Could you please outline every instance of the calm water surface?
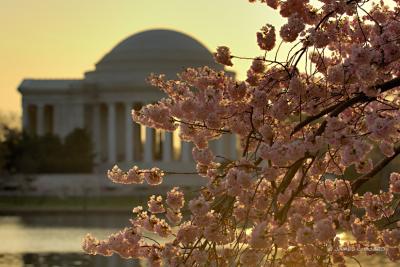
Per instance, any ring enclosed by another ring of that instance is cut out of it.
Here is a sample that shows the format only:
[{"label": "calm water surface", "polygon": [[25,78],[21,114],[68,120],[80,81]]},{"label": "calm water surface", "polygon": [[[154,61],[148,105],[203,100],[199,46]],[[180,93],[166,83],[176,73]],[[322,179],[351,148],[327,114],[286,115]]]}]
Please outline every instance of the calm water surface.
[{"label": "calm water surface", "polygon": [[99,238],[104,238],[110,234],[128,225],[129,213],[125,215],[111,213],[86,215],[76,214],[37,214],[5,216],[0,216],[0,235],[2,238],[0,242],[0,267],[61,267],[85,266],[89,267],[146,266],[145,264],[134,260],[128,261],[122,260],[117,256],[113,257],[91,256],[82,254],[81,245],[82,239],[89,231]]},{"label": "calm water surface", "polygon": [[[61,214],[33,214],[5,216],[0,216],[0,267],[72,267],[76,266],[95,267],[105,267],[146,266],[145,262],[141,262],[134,260],[128,261],[122,260],[117,256],[113,257],[91,256],[82,254],[81,247],[82,237],[88,232],[92,233],[99,238],[104,238],[110,234],[129,225],[129,214],[113,213],[85,214]],[[369,257],[361,256],[357,257],[363,266],[372,267],[384,266],[391,267],[400,266],[389,261],[384,257],[378,255],[373,257]],[[349,261],[349,266],[359,266],[355,261]]]}]

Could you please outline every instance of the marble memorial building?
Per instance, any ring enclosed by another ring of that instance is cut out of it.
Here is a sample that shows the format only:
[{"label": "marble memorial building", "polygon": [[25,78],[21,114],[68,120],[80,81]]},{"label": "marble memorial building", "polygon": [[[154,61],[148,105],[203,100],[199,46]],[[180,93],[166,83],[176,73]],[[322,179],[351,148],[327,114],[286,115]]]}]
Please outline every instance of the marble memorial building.
[{"label": "marble memorial building", "polygon": [[[94,70],[86,72],[83,79],[55,79],[51,80],[37,79],[24,79],[18,88],[22,95],[23,117],[23,129],[32,134],[43,135],[47,133],[56,134],[63,138],[76,128],[85,128],[91,134],[95,149],[97,165],[108,169],[113,163],[118,163],[122,166],[128,166],[134,163],[149,166],[156,165],[162,167],[166,164],[180,166],[182,162],[191,163],[191,147],[188,143],[180,141],[177,133],[166,133],[136,124],[132,120],[130,114],[132,109],[137,109],[146,104],[155,102],[163,97],[163,93],[156,88],[152,87],[145,81],[150,73],[165,73],[169,78],[173,78],[186,67],[208,66],[221,70],[222,66],[215,63],[209,50],[198,41],[182,33],[169,30],[149,30],[129,37],[118,44],[96,64]],[[232,136],[224,136],[221,141],[213,143],[214,149],[219,153],[232,158],[236,156],[236,139]]]}]

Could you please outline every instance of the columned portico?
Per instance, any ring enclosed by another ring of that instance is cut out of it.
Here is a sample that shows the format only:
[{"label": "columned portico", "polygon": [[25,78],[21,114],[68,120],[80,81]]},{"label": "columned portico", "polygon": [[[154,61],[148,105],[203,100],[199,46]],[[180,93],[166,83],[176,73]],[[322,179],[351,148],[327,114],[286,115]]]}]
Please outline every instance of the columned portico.
[{"label": "columned portico", "polygon": [[[181,72],[185,67],[195,67],[208,66],[216,70],[223,70],[222,66],[215,63],[209,50],[192,37],[179,32],[167,30],[150,30],[133,35],[120,43],[95,64],[95,69],[84,73],[84,79],[57,79],[51,80],[27,79],[22,82],[18,90],[22,93],[23,116],[23,129],[32,134],[43,135],[49,133],[57,135],[63,140],[77,128],[83,128],[91,135],[95,156],[96,171],[103,171],[115,164],[119,164],[122,168],[134,165],[147,167],[156,166],[169,169],[188,168],[193,168],[194,164],[192,157],[192,144],[180,140],[177,133],[165,132],[140,125],[134,122],[131,117],[132,108],[136,110],[147,103],[154,103],[166,95],[145,81],[150,72],[166,74],[166,79],[175,79],[177,73]],[[235,159],[235,142],[232,138],[228,140],[219,140],[215,154],[228,155]]]}]

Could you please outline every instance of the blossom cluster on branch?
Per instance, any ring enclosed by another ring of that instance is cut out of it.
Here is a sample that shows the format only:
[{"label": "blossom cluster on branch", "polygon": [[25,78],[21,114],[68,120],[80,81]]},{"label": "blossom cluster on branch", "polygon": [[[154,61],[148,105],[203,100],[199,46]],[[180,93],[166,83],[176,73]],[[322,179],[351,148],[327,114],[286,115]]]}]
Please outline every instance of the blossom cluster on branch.
[{"label": "blossom cluster on branch", "polygon": [[[161,196],[151,196],[146,210],[140,207],[134,209],[136,216],[131,221],[131,226],[101,241],[89,235],[84,240],[83,249],[90,254],[110,255],[116,253],[125,258],[147,258],[151,266],[302,266],[343,266],[360,253],[375,254],[371,248],[380,247],[391,261],[400,261],[400,173],[394,172],[388,177],[389,189],[359,194],[360,187],[374,177],[400,153],[400,1],[322,0],[310,2],[305,0],[251,0],[267,4],[265,8],[275,9],[288,21],[280,28],[278,37],[274,26],[267,24],[255,35],[261,54],[251,58],[235,56],[227,46],[218,47],[214,55],[217,62],[229,66],[236,60],[252,59],[246,81],[238,81],[225,73],[208,68],[190,68],[179,74],[178,80],[166,80],[164,75],[152,75],[148,81],[166,93],[167,97],[132,114],[133,120],[146,126],[169,131],[179,130],[181,139],[194,144],[193,157],[197,165],[197,173],[208,181],[195,199],[185,201],[182,190],[175,188],[167,193],[165,202]],[[112,181],[127,184],[148,182],[151,186],[160,184],[165,173],[158,169],[140,170],[137,166],[126,172],[115,167],[107,174]],[[242,156],[236,160],[226,158],[222,161],[209,146],[209,142],[228,134],[235,134],[240,141]],[[370,154],[375,146],[382,154],[380,161],[373,161]],[[354,240],[344,242],[338,234],[344,231],[353,234]],[[352,181],[347,175],[348,168],[353,166],[358,175]],[[283,46],[295,42],[282,57]],[[186,202],[189,216],[181,215]],[[160,239],[150,239],[148,232],[158,235]]]}]

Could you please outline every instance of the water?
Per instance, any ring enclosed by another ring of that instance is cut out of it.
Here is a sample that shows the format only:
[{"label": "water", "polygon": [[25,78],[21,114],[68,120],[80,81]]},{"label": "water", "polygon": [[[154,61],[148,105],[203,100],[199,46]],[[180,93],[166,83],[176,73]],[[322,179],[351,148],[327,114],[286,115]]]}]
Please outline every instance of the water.
[{"label": "water", "polygon": [[99,238],[104,238],[110,234],[128,225],[129,212],[125,214],[112,213],[90,214],[85,215],[81,214],[33,214],[6,216],[0,216],[0,267],[67,267],[82,266],[89,267],[144,266],[141,262],[134,260],[129,261],[120,259],[118,256],[108,257],[83,255],[81,248],[81,242],[86,233],[90,232]]},{"label": "water", "polygon": [[[81,248],[81,242],[86,233],[90,232],[99,238],[103,238],[129,225],[129,212],[125,213],[109,213],[91,213],[87,214],[77,213],[70,213],[32,214],[0,216],[0,267],[73,267],[77,266],[92,267],[122,267],[147,266],[144,262],[133,260],[128,261],[120,259],[118,256],[108,257],[83,255]],[[389,261],[381,255],[371,257],[361,256],[357,257],[364,267],[380,266],[391,267],[400,266],[399,263],[393,263]],[[354,267],[359,265],[354,261],[350,260],[348,262],[350,267]],[[341,236],[341,238],[346,238],[346,236]]]}]

